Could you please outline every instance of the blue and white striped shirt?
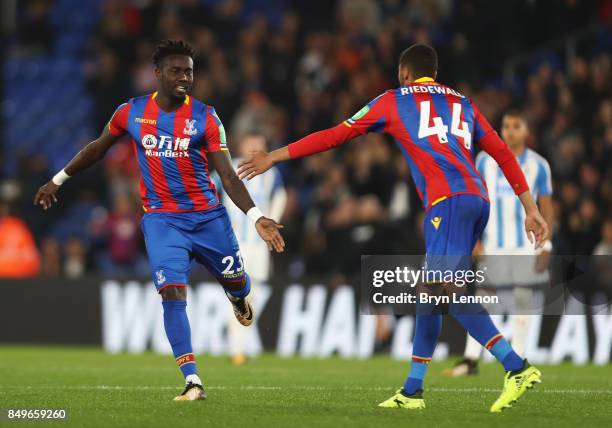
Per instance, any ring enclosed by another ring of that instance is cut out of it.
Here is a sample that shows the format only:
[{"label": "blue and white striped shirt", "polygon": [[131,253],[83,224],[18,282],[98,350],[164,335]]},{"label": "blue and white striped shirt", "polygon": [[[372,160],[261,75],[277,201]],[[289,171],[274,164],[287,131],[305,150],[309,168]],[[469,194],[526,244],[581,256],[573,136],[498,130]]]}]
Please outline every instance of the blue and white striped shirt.
[{"label": "blue and white striped shirt", "polygon": [[[534,254],[534,248],[530,243],[524,228],[525,214],[520,201],[516,196],[494,159],[485,152],[481,152],[476,159],[476,167],[486,183],[491,203],[489,220],[482,238],[482,243],[487,254]],[[533,196],[536,201],[541,196],[552,196],[552,184],[550,167],[546,159],[531,149],[526,148],[517,158]]]}]

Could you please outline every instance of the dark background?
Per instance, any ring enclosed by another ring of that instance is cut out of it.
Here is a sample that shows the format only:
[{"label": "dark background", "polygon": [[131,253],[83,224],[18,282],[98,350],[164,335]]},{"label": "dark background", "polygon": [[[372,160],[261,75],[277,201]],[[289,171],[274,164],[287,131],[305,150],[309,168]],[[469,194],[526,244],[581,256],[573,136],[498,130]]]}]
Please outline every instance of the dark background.
[{"label": "dark background", "polygon": [[[612,156],[611,0],[518,0],[498,2],[479,0],[347,0],[339,1],[237,0],[107,0],[7,0],[2,2],[3,48],[0,195],[0,277],[13,270],[14,251],[31,254],[32,265],[18,276],[46,278],[81,278],[92,273],[114,278],[149,274],[139,228],[138,173],[128,141],[116,146],[101,164],[67,182],[60,191],[60,204],[44,214],[30,203],[36,191],[86,143],[96,137],[117,106],[133,96],[151,92],[155,86],[149,57],[156,43],[164,38],[184,38],[197,49],[194,96],[215,107],[226,127],[232,150],[245,133],[263,133],[271,149],[282,146],[309,133],[341,122],[382,91],[396,85],[396,66],[399,53],[413,42],[430,43],[440,52],[440,81],[471,97],[496,127],[503,112],[513,106],[523,110],[531,127],[530,146],[547,158],[552,167],[554,191],[554,245],[558,254],[612,254]],[[368,135],[337,150],[281,166],[289,197],[283,220],[288,251],[275,259],[276,273],[300,279],[304,274],[323,276],[330,284],[339,284],[358,271],[360,254],[422,254],[422,211],[405,163],[396,147],[384,136]],[[14,230],[30,239],[15,250]]]}]

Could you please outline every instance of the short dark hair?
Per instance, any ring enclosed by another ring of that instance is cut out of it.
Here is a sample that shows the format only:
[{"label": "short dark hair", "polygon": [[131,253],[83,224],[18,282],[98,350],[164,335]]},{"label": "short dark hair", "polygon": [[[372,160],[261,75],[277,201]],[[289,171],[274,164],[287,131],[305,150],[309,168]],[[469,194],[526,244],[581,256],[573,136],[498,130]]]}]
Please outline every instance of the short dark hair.
[{"label": "short dark hair", "polygon": [[158,67],[160,63],[165,57],[173,55],[185,55],[193,58],[195,52],[193,48],[187,43],[181,40],[172,40],[166,39],[157,45],[153,53],[152,58],[153,63]]},{"label": "short dark hair", "polygon": [[517,108],[513,108],[508,110],[503,114],[502,119],[506,117],[518,118],[526,124],[527,124],[527,120],[523,112]]},{"label": "short dark hair", "polygon": [[399,62],[401,69],[405,67],[409,68],[414,78],[429,77],[434,77],[437,72],[438,66],[438,57],[436,51],[431,46],[423,44],[414,44],[402,52]]}]

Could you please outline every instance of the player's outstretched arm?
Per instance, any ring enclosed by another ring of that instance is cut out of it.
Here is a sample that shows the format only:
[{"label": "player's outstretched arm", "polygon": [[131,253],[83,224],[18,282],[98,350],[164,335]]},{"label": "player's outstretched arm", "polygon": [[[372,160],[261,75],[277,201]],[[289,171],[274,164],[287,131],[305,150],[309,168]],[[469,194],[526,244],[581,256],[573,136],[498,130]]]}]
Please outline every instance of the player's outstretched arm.
[{"label": "player's outstretched arm", "polygon": [[34,198],[33,205],[41,205],[44,210],[49,209],[58,200],[56,195],[62,183],[70,177],[79,172],[91,166],[103,158],[110,147],[120,138],[112,135],[106,126],[101,135],[95,140],[86,145],[83,149],[79,151],[69,163],[47,183],[40,187]]},{"label": "player's outstretched arm", "polygon": [[338,146],[364,133],[364,130],[354,126],[348,126],[346,121],[334,127],[315,132],[287,146],[280,148],[269,153],[260,151],[255,153],[238,165],[238,172],[240,179],[251,179],[256,176],[262,174],[276,164],[291,159],[296,159],[329,150]]},{"label": "player's outstretched arm", "polygon": [[226,151],[221,150],[208,153],[210,161],[217,172],[221,180],[226,193],[235,204],[239,208],[254,222],[257,231],[261,237],[266,243],[270,251],[283,252],[285,243],[279,231],[283,226],[272,219],[265,217],[255,205],[244,184],[239,178],[232,166],[229,155]]},{"label": "player's outstretched arm", "polygon": [[240,163],[238,167],[238,172],[240,179],[250,179],[266,171],[277,163],[290,159],[296,159],[332,149],[356,137],[369,132],[389,132],[389,121],[385,119],[386,114],[392,107],[390,103],[394,96],[389,92],[385,92],[371,101],[350,118],[334,127],[312,133],[301,139],[286,146],[269,153],[259,151]]},{"label": "player's outstretched arm", "polygon": [[278,163],[291,159],[288,148],[288,145],[270,152],[259,151],[252,154],[251,157],[239,163],[237,171],[240,179],[245,179],[249,180],[265,172]]}]

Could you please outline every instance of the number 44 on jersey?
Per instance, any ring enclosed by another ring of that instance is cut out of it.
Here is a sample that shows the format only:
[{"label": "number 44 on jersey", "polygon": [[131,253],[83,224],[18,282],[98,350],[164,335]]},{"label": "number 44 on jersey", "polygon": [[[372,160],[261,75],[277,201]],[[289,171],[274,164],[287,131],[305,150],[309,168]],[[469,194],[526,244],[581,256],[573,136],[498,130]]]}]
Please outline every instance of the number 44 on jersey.
[{"label": "number 44 on jersey", "polygon": [[[436,135],[440,143],[444,144],[448,143],[448,126],[444,124],[442,118],[438,116],[431,118],[431,101],[422,101],[420,104],[420,121],[418,135],[419,139]],[[462,107],[460,103],[453,103],[452,107],[451,134],[463,139],[464,145],[466,149],[470,150],[472,137],[467,122],[461,120],[461,109]],[[433,122],[433,126],[429,126],[430,122]]]}]

